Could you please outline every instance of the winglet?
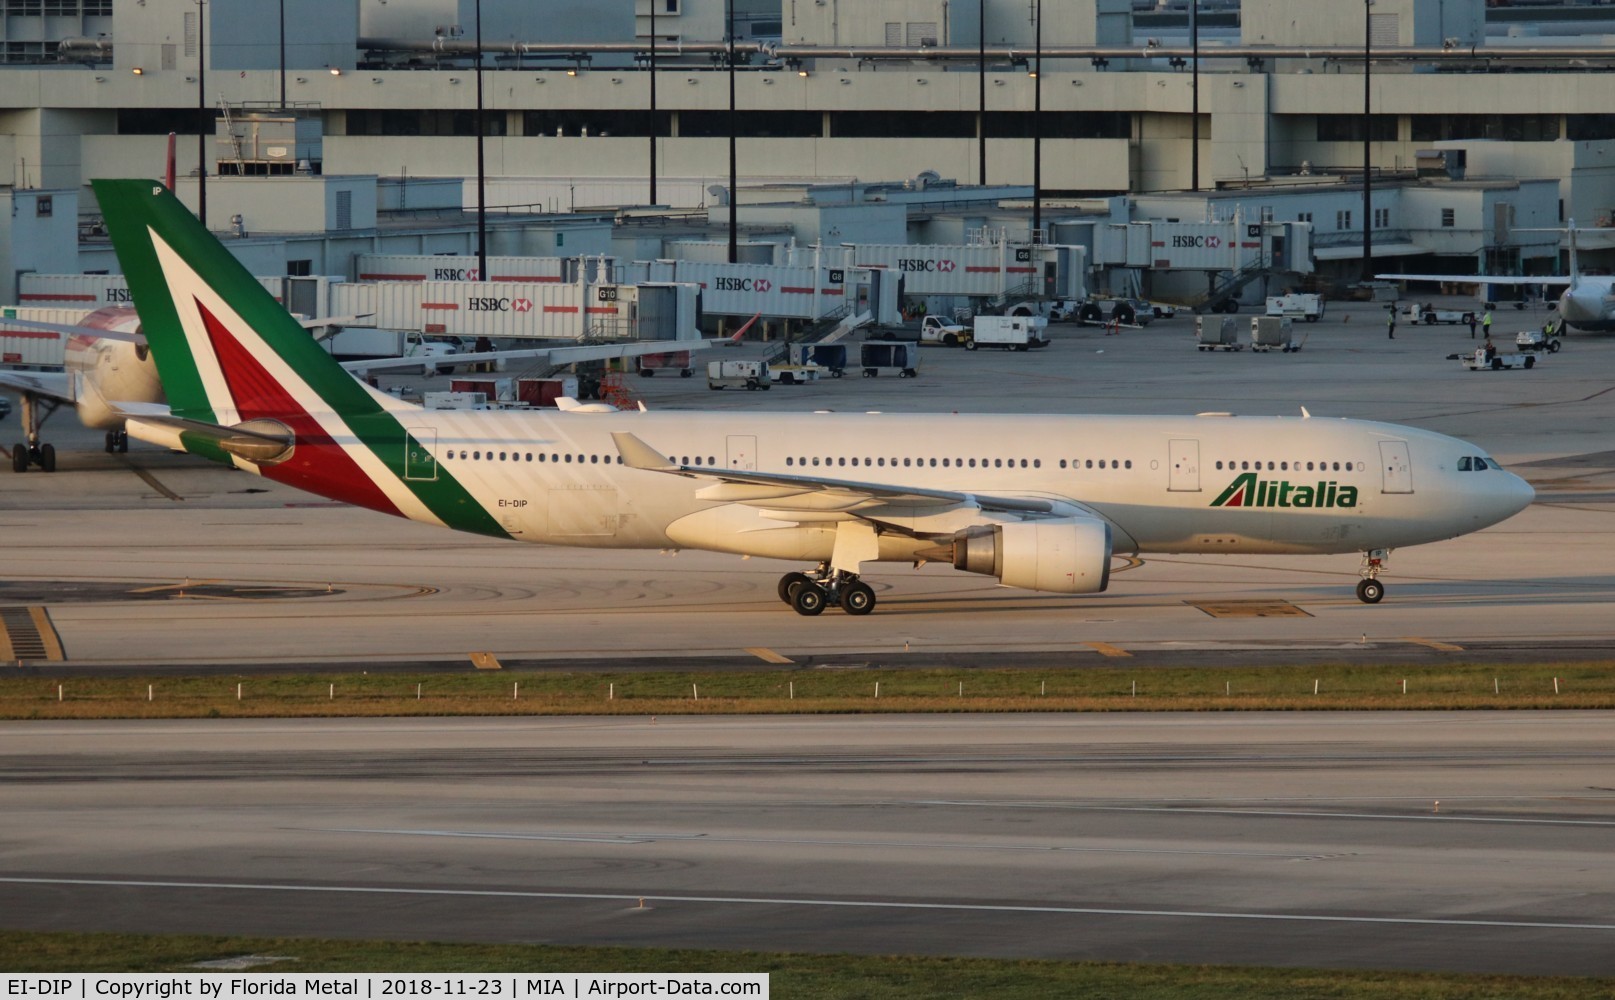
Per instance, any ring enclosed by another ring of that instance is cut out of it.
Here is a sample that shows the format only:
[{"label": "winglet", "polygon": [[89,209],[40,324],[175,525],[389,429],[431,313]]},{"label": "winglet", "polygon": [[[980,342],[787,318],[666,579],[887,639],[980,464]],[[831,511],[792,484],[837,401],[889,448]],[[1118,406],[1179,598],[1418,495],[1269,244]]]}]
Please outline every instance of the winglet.
[{"label": "winglet", "polygon": [[647,471],[676,472],[680,467],[647,445],[634,434],[629,432],[613,432],[612,437],[620,456],[628,467]]}]

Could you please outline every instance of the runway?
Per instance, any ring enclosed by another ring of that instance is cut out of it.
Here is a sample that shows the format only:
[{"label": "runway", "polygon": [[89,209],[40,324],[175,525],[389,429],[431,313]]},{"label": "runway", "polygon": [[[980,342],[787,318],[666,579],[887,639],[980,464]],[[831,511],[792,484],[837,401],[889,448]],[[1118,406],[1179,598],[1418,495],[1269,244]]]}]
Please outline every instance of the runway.
[{"label": "runway", "polygon": [[961,717],[416,720],[0,724],[0,782],[5,800],[0,925],[8,928],[218,933],[1016,957],[1584,975],[1615,974],[1615,871],[1607,862],[1615,818],[1612,712]]}]

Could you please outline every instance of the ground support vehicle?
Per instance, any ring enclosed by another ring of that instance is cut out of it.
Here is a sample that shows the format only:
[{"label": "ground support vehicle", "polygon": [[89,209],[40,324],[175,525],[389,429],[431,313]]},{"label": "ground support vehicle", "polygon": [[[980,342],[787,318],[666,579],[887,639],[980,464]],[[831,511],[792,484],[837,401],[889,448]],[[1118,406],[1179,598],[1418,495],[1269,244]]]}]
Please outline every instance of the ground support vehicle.
[{"label": "ground support vehicle", "polygon": [[1325,307],[1324,300],[1321,295],[1314,293],[1293,293],[1279,296],[1270,296],[1266,298],[1265,314],[1270,317],[1285,317],[1293,319],[1301,319],[1307,322],[1315,322],[1324,315]]},{"label": "ground support vehicle", "polygon": [[967,328],[938,315],[927,315],[922,322],[919,339],[920,343],[930,343],[950,347],[967,346],[972,334]]},{"label": "ground support vehicle", "polygon": [[1040,316],[979,316],[974,319],[972,335],[965,345],[967,350],[976,350],[981,346],[994,347],[1006,350],[1026,351],[1031,348],[1047,346],[1050,342],[1047,332],[1047,321]]},{"label": "ground support vehicle", "polygon": [[1531,330],[1518,333],[1515,340],[1517,351],[1531,353],[1541,352],[1548,353],[1556,353],[1562,348],[1562,342],[1558,337],[1543,331]]},{"label": "ground support vehicle", "polygon": [[848,363],[848,352],[846,343],[835,343],[831,344],[799,344],[791,345],[788,354],[791,363],[801,365],[815,365],[824,369],[824,373],[833,378],[841,378]]},{"label": "ground support vehicle", "polygon": [[1474,352],[1458,356],[1463,366],[1472,371],[1495,371],[1515,369],[1530,369],[1534,367],[1537,359],[1534,354],[1510,354],[1494,353],[1489,358],[1484,348],[1477,348]]},{"label": "ground support vehicle", "polygon": [[1452,325],[1468,323],[1477,316],[1473,310],[1438,309],[1429,303],[1411,303],[1403,310],[1403,317],[1410,325],[1433,325],[1438,323]]},{"label": "ground support vehicle", "polygon": [[789,385],[800,384],[817,381],[829,372],[827,368],[812,364],[782,364],[769,366],[769,376],[772,383]]},{"label": "ground support vehicle", "polygon": [[768,362],[756,360],[723,360],[708,362],[708,385],[710,390],[720,390],[730,387],[744,388],[748,390],[769,389],[771,385]]}]

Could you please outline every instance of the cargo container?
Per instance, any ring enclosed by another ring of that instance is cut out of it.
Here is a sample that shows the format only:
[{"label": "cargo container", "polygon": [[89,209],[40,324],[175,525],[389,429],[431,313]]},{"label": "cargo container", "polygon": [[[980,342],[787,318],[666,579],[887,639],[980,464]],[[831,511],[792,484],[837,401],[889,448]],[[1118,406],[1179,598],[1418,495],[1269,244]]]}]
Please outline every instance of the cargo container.
[{"label": "cargo container", "polygon": [[450,391],[456,393],[481,393],[487,401],[494,403],[508,403],[518,401],[515,379],[508,377],[501,378],[456,378],[450,381]]},{"label": "cargo container", "polygon": [[1283,353],[1289,353],[1300,350],[1300,345],[1293,339],[1293,320],[1288,317],[1260,316],[1251,319],[1251,345],[1253,352],[1266,352],[1276,348]]},{"label": "cargo container", "polygon": [[1201,351],[1213,351],[1217,350],[1238,351],[1243,347],[1238,338],[1238,322],[1233,316],[1196,316],[1197,349]]},{"label": "cargo container", "polygon": [[675,372],[682,377],[691,377],[693,374],[690,351],[680,351],[640,355],[637,359],[637,371],[641,377],[650,377],[663,372]]},{"label": "cargo container", "polygon": [[749,390],[770,389],[769,365],[766,361],[754,360],[722,360],[709,362],[707,373],[709,389],[720,390],[729,387],[743,387]]},{"label": "cargo container", "polygon": [[847,366],[848,358],[847,344],[841,343],[831,344],[794,344],[787,355],[794,364],[813,364],[825,368],[831,377],[838,378],[842,377]]},{"label": "cargo container", "polygon": [[872,341],[864,341],[861,346],[860,359],[863,377],[867,378],[895,374],[901,378],[916,378],[919,365],[919,346],[914,343],[898,341]]},{"label": "cargo container", "polygon": [[428,392],[423,395],[423,406],[428,409],[443,410],[467,409],[476,410],[490,409],[486,395],[480,392]]},{"label": "cargo container", "polygon": [[572,375],[543,378],[520,378],[516,380],[516,399],[532,407],[542,407],[555,408],[559,397],[579,398],[579,382],[577,377]]}]

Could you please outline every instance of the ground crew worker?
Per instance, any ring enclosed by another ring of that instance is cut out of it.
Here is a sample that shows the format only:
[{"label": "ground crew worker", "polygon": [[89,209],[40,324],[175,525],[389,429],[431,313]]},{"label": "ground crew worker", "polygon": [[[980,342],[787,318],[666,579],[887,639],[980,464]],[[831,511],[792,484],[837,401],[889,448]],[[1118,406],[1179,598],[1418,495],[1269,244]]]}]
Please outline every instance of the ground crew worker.
[{"label": "ground crew worker", "polygon": [[1396,327],[1396,311],[1394,303],[1388,306],[1388,318],[1387,323],[1388,335],[1388,339],[1394,339],[1394,335]]},{"label": "ground crew worker", "polygon": [[1489,340],[1492,321],[1491,309],[1487,309],[1482,319],[1482,324],[1485,335]]}]

